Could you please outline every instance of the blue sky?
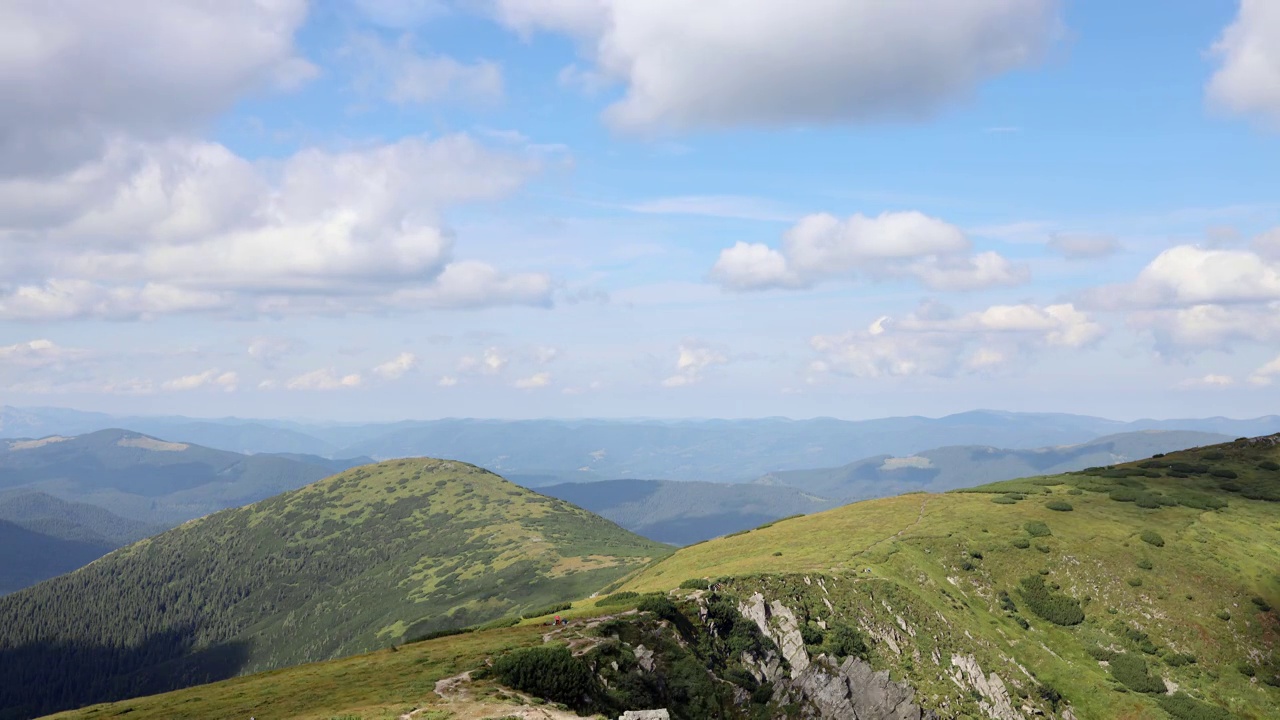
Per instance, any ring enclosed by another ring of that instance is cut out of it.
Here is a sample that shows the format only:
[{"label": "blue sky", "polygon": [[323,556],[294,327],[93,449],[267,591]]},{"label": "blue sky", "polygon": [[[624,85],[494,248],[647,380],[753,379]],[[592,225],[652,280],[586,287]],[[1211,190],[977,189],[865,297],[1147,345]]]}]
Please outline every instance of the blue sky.
[{"label": "blue sky", "polygon": [[1117,417],[1250,416],[1275,412],[1280,376],[1280,5],[1263,0],[906,2],[595,0],[238,0],[209,7],[194,0],[141,0],[116,13],[82,0],[78,12],[51,13],[42,2],[20,0],[4,24],[25,41],[0,58],[0,92],[15,102],[0,123],[0,402],[127,412],[363,419],[444,417],[695,417],[936,415],[976,408],[1077,412]]}]

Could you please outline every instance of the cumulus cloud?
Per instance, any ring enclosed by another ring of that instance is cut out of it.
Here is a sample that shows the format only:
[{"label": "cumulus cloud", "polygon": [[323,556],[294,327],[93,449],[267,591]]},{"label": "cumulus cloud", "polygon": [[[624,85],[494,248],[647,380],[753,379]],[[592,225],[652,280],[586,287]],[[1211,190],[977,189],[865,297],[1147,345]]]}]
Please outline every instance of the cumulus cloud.
[{"label": "cumulus cloud", "polygon": [[6,346],[0,346],[0,367],[39,368],[62,365],[67,361],[84,357],[87,353],[82,350],[63,347],[48,339],[41,338]]},{"label": "cumulus cloud", "polygon": [[52,3],[41,0],[11,0],[0,11],[0,32],[6,52],[0,53],[0,97],[5,97],[5,111],[0,114],[0,176],[45,175],[67,171],[99,155],[112,139],[123,135],[154,140],[196,128],[228,108],[244,94],[262,89],[294,87],[317,74],[316,68],[296,52],[293,35],[306,19],[307,0],[229,0],[213,4],[200,0],[132,0],[124,4],[77,0]]},{"label": "cumulus cloud", "polygon": [[43,203],[39,218],[0,213],[0,315],[8,319],[110,318],[123,319],[202,310],[264,311],[263,294],[287,295],[264,304],[271,311],[312,311],[327,298],[342,298],[329,306],[353,311],[428,308],[473,308],[505,304],[549,305],[554,287],[550,277],[540,273],[506,273],[481,262],[452,260],[453,239],[440,220],[441,211],[458,203],[503,196],[521,185],[539,165],[529,154],[491,151],[464,134],[430,139],[412,136],[390,144],[340,152],[305,150],[281,162],[251,164],[213,143],[124,144],[85,179],[75,176],[0,184],[0,210]]},{"label": "cumulus cloud", "polygon": [[1252,240],[1251,245],[1254,252],[1266,260],[1280,264],[1280,227],[1276,227],[1259,235]]},{"label": "cumulus cloud", "polygon": [[899,320],[886,316],[877,319],[864,330],[811,337],[810,346],[819,355],[809,366],[812,373],[864,377],[947,376],[964,373],[989,371],[1006,366],[1012,361],[1048,347],[1081,348],[1095,344],[1105,333],[1106,329],[1070,304],[1039,306],[1023,304],[995,306],[958,316],[929,305]]},{"label": "cumulus cloud", "polygon": [[722,352],[694,342],[688,342],[680,344],[674,374],[664,379],[661,384],[665,387],[682,387],[696,384],[702,380],[706,371],[713,366],[724,365],[729,362],[728,357]]},{"label": "cumulus cloud", "polygon": [[459,381],[457,377],[453,376],[441,376],[436,384],[441,387],[453,387],[457,385]]},{"label": "cumulus cloud", "polygon": [[418,366],[419,360],[415,354],[410,352],[402,352],[394,358],[375,367],[373,372],[380,377],[387,380],[393,380],[398,379]]},{"label": "cumulus cloud", "polygon": [[1087,301],[1100,307],[1115,309],[1150,307],[1185,307],[1194,305],[1263,302],[1280,299],[1280,261],[1268,260],[1255,252],[1247,250],[1205,249],[1189,245],[1180,245],[1164,251],[1148,264],[1131,283],[1098,288],[1086,296]]},{"label": "cumulus cloud", "polygon": [[1221,64],[1207,86],[1208,99],[1215,106],[1226,111],[1256,118],[1273,128],[1280,129],[1280,5],[1272,0],[1241,0],[1237,16],[1216,40],[1211,51]]},{"label": "cumulus cloud", "polygon": [[291,339],[275,337],[259,337],[251,340],[246,349],[247,354],[266,368],[274,368],[279,361],[288,355],[298,351],[301,347],[301,343]]},{"label": "cumulus cloud", "polygon": [[1107,257],[1114,254],[1121,248],[1115,236],[1065,233],[1053,233],[1048,242],[1049,248],[1070,260],[1081,260]]},{"label": "cumulus cloud", "polygon": [[1261,386],[1269,385],[1273,382],[1273,378],[1280,375],[1280,356],[1258,368],[1251,376],[1250,383]]},{"label": "cumulus cloud", "polygon": [[164,382],[161,386],[164,391],[189,391],[209,387],[213,387],[224,391],[231,392],[237,389],[239,382],[238,373],[231,371],[222,372],[216,369],[210,369],[198,374],[183,376]]},{"label": "cumulus cloud", "polygon": [[500,100],[503,94],[503,78],[501,68],[496,62],[483,60],[468,64],[448,56],[422,54],[416,49],[413,35],[402,34],[394,44],[385,43],[378,35],[367,34],[354,37],[339,51],[339,55],[360,66],[356,71],[356,87],[398,105],[418,105],[445,100],[458,100],[467,102],[492,103]]},{"label": "cumulus cloud", "polygon": [[978,0],[941,4],[924,0],[862,0],[741,3],[735,0],[705,0],[691,5],[680,0],[493,0],[498,19],[523,33],[542,30],[574,35],[594,68],[575,74],[608,78],[625,84],[625,96],[606,110],[606,119],[615,127],[631,130],[839,123],[925,118],[969,95],[986,79],[1035,62],[1051,42],[1058,27],[1056,0]]},{"label": "cumulus cloud", "polygon": [[493,375],[501,373],[507,366],[510,360],[506,352],[497,347],[488,347],[479,355],[469,355],[461,357],[458,364],[459,371],[466,374]]},{"label": "cumulus cloud", "polygon": [[807,288],[824,281],[865,275],[876,280],[911,278],[933,289],[956,291],[1025,283],[1029,278],[1029,270],[993,252],[971,254],[972,242],[958,227],[915,211],[883,213],[873,218],[858,214],[842,220],[826,213],[805,216],[784,234],[782,245],[777,249],[758,243],[739,242],[722,251],[709,276],[712,280],[728,290],[746,291],[776,288]]},{"label": "cumulus cloud", "polygon": [[1264,343],[1280,342],[1280,301],[1260,305],[1238,304],[1234,305],[1202,304],[1184,308],[1139,310],[1128,313],[1128,325],[1134,329],[1151,333],[1160,352],[1165,355],[1178,356],[1196,350],[1229,348],[1233,343],[1241,341]]},{"label": "cumulus cloud", "polygon": [[284,384],[287,390],[334,390],[360,387],[363,383],[361,375],[356,373],[340,375],[332,368],[322,368],[293,377]]},{"label": "cumulus cloud", "polygon": [[539,372],[527,377],[515,380],[514,386],[519,389],[535,389],[547,387],[551,382],[551,374],[548,372]]}]

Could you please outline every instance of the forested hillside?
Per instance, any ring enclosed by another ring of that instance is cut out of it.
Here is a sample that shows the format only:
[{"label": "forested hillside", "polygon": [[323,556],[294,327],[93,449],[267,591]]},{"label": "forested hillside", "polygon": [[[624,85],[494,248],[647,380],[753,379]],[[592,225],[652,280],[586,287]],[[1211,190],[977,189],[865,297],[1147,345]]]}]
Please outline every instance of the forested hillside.
[{"label": "forested hillside", "polygon": [[362,467],[247,507],[216,513],[114,552],[93,565],[0,599],[0,718],[19,718],[91,702],[154,692],[302,662],[325,659],[401,641],[404,636],[469,625],[587,594],[669,550],[572,505],[519,488],[484,470],[462,463],[417,458]]}]

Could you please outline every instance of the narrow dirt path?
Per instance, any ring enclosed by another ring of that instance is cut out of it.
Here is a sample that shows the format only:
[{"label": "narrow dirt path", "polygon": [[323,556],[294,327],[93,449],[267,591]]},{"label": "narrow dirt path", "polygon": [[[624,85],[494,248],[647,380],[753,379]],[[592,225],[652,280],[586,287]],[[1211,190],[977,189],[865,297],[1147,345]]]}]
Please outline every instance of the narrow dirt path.
[{"label": "narrow dirt path", "polygon": [[870,552],[882,544],[899,538],[906,532],[915,528],[922,522],[926,507],[930,497],[926,494],[921,500],[917,518],[911,523],[890,536],[881,539],[854,554],[853,558],[861,557],[865,554]]}]

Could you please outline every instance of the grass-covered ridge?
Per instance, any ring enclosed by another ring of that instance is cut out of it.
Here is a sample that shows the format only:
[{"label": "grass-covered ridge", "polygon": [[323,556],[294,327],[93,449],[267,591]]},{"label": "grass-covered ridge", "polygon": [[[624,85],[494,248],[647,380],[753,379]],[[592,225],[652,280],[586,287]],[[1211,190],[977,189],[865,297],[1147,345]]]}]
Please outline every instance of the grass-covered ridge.
[{"label": "grass-covered ridge", "polygon": [[583,596],[670,551],[570,504],[525,490],[473,465],[417,458],[357,468],[248,507],[220,512],[119,550],[78,571],[0,600],[0,706],[16,717],[92,701],[124,697],[377,648],[437,630],[475,624]]},{"label": "grass-covered ridge", "polygon": [[[1280,716],[1280,619],[1280,504],[1264,498],[1280,483],[1280,442],[1240,442],[1155,457],[1168,468],[1141,467],[1141,463],[1004,483],[948,494],[913,494],[850,505],[816,515],[784,519],[755,530],[685,548],[606,589],[613,594],[575,603],[564,615],[577,620],[626,611],[656,592],[688,594],[713,585],[744,599],[757,592],[789,609],[800,621],[804,646],[827,647],[842,627],[867,640],[864,654],[873,667],[912,684],[922,705],[944,717],[984,718],[1002,701],[1026,718],[1034,707],[1053,717],[1147,720],[1231,717],[1258,720]],[[391,718],[416,706],[433,719],[458,709],[434,691],[434,680],[480,666],[518,646],[540,645],[548,628],[531,619],[513,628],[480,631],[353,658],[297,668],[71,713],[65,718],[195,718],[252,715],[309,720],[348,716],[368,720]],[[1049,508],[1053,500],[1071,505],[1070,512]],[[1130,501],[1124,489],[1153,502]]]}]

